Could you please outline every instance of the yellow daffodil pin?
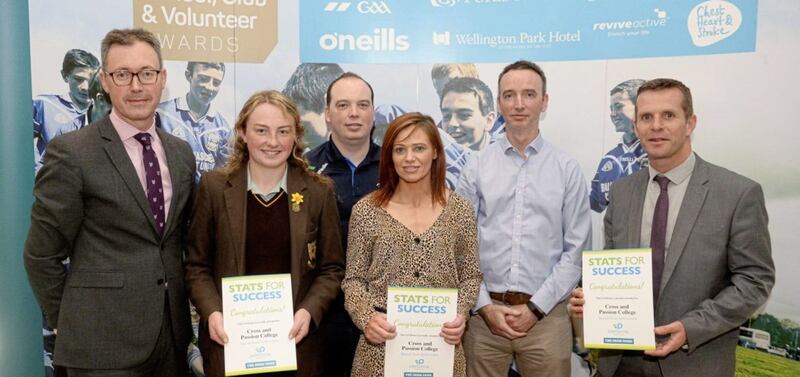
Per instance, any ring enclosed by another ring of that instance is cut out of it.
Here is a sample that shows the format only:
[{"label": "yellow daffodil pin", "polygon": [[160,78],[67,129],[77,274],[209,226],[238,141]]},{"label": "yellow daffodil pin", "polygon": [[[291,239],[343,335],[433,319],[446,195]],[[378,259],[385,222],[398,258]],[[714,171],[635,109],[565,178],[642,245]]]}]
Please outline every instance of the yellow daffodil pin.
[{"label": "yellow daffodil pin", "polygon": [[304,202],[304,198],[303,195],[298,192],[296,192],[291,194],[291,198],[290,200],[292,204],[291,209],[294,212],[299,212],[300,210],[300,204]]}]

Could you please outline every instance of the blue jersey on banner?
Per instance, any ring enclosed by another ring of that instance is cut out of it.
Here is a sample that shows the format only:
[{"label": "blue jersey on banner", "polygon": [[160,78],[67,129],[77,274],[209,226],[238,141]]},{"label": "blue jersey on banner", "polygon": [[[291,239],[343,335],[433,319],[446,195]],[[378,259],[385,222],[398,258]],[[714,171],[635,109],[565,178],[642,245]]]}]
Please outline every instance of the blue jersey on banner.
[{"label": "blue jersey on banner", "polygon": [[498,115],[493,124],[490,130],[488,131],[489,135],[489,140],[490,144],[496,141],[500,137],[505,137],[505,120],[502,114],[498,114]]},{"label": "blue jersey on banner", "polygon": [[438,128],[439,134],[444,146],[444,151],[446,158],[446,170],[445,181],[448,188],[454,189],[458,181],[461,172],[468,161],[472,154],[472,150],[464,147],[442,129]]},{"label": "blue jersey on banner", "polygon": [[39,95],[33,99],[32,103],[33,107],[33,124],[34,136],[36,141],[34,153],[35,163],[36,161],[35,170],[38,171],[41,166],[41,161],[48,143],[56,136],[66,132],[61,129],[73,130],[73,120],[83,114],[84,112],[77,110],[67,96],[57,95]]},{"label": "blue jersey on banner", "polygon": [[178,97],[161,103],[158,110],[161,122],[161,128],[173,135],[189,143],[195,155],[197,168],[196,177],[197,182],[202,173],[224,165],[230,153],[230,147],[229,143],[232,130],[222,115],[214,110],[213,105],[209,108],[207,114],[199,119],[194,119],[184,97]]},{"label": "blue jersey on banner", "polygon": [[90,123],[89,118],[88,112],[81,114],[73,120],[72,127],[68,128],[62,129],[59,134],[62,134],[71,131],[77,130],[89,124]]},{"label": "blue jersey on banner", "polygon": [[599,213],[603,211],[608,205],[608,195],[611,184],[617,180],[632,174],[646,166],[647,160],[647,155],[637,138],[629,145],[620,143],[606,154],[601,160],[596,173],[591,184],[590,203],[591,209]]}]

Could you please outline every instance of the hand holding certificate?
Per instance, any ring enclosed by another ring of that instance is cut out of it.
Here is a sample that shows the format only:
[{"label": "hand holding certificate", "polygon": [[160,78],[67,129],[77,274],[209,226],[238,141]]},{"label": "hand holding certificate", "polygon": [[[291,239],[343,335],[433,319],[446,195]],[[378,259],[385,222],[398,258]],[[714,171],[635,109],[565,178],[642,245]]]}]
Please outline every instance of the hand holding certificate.
[{"label": "hand holding certificate", "polygon": [[[258,373],[297,370],[295,340],[289,338],[294,322],[290,274],[277,274],[223,278],[222,285],[224,331],[229,338],[224,350],[225,362],[225,376],[232,376]],[[302,330],[298,327],[295,332]]]},{"label": "hand holding certificate", "polygon": [[585,348],[596,348],[638,350],[651,350],[655,348],[651,253],[651,249],[628,249],[622,250],[583,251],[583,288],[585,303],[583,307],[584,333]]},{"label": "hand holding certificate", "polygon": [[[457,320],[457,301],[458,291],[453,289],[388,287],[387,321],[396,326],[396,338],[386,341],[384,375],[388,377],[403,376],[437,377],[442,376],[452,376],[453,371],[455,346],[448,341],[456,338],[456,334],[464,323]],[[452,326],[443,331],[443,325],[450,321]]]}]

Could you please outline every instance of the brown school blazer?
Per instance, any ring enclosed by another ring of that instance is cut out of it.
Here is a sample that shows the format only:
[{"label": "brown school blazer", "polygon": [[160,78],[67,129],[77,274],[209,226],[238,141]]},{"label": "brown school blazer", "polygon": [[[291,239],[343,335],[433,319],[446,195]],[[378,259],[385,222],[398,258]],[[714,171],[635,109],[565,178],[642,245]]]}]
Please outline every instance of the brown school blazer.
[{"label": "brown school blazer", "polygon": [[[247,188],[247,168],[242,168],[229,175],[219,171],[208,172],[202,176],[197,192],[189,235],[189,245],[186,268],[186,283],[190,298],[200,314],[199,345],[202,354],[205,373],[207,377],[224,376],[224,348],[209,338],[207,319],[215,311],[222,311],[221,278],[245,275],[245,248]],[[320,374],[324,340],[318,328],[331,303],[339,293],[341,280],[344,274],[344,259],[340,238],[340,225],[335,196],[330,186],[316,181],[290,164],[287,175],[287,194],[299,193],[304,197],[299,212],[289,211],[292,252],[291,273],[294,309],[307,309],[312,318],[309,334],[297,347],[298,376],[315,376]]]}]

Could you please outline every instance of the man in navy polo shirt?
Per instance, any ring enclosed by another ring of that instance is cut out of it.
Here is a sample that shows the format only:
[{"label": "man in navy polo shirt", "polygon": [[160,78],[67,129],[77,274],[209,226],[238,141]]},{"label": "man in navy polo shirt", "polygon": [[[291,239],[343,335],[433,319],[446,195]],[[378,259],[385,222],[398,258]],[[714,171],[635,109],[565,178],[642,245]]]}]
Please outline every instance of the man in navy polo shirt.
[{"label": "man in navy polo shirt", "polygon": [[[329,85],[326,96],[325,118],[331,132],[329,140],[308,152],[306,156],[310,164],[317,172],[328,176],[333,180],[337,197],[337,203],[341,220],[341,231],[343,244],[346,248],[351,211],[354,203],[377,188],[380,156],[380,147],[370,139],[375,115],[373,90],[369,83],[356,74],[348,72],[341,75]],[[328,324],[328,342],[326,346],[324,374],[328,376],[350,376],[352,363],[359,337],[359,331],[353,324],[343,305],[343,297],[341,293],[330,309]]]}]

